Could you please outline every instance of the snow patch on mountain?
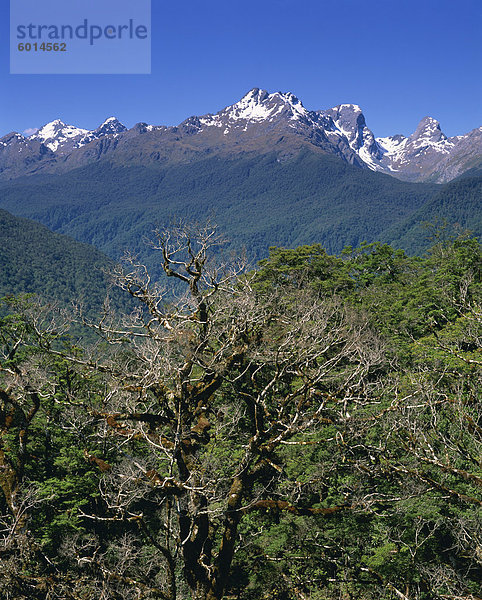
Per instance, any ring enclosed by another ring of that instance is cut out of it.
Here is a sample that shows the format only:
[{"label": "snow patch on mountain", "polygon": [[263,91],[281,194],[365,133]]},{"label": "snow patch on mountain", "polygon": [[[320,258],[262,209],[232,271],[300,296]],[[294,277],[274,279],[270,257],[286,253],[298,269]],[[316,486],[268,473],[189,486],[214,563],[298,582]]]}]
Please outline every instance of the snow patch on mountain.
[{"label": "snow patch on mountain", "polygon": [[310,120],[310,113],[304,107],[299,99],[290,93],[275,92],[271,94],[258,88],[253,88],[239,101],[215,114],[208,114],[199,118],[200,131],[205,127],[223,127],[223,134],[227,135],[232,129],[247,131],[250,124],[272,122],[282,118],[293,121],[297,121],[301,119]]},{"label": "snow patch on mountain", "polygon": [[432,117],[428,116],[422,119],[413,133],[408,137],[401,135],[382,137],[375,139],[382,153],[380,165],[388,172],[407,175],[415,180],[419,180],[424,176],[433,172],[439,167],[436,166],[458,152],[457,148],[463,147],[468,134],[449,138],[442,132],[439,122]]},{"label": "snow patch on mountain", "polygon": [[115,135],[128,130],[116,117],[109,117],[96,130],[89,130],[65,124],[59,119],[49,122],[29,137],[29,139],[38,141],[54,152],[66,152],[83,146],[101,137],[108,135]]},{"label": "snow patch on mountain", "polygon": [[115,117],[109,117],[95,130],[90,131],[78,140],[75,147],[79,148],[95,140],[107,135],[111,135],[116,136],[120,133],[127,131],[127,128]]},{"label": "snow patch on mountain", "polygon": [[367,127],[364,115],[359,105],[355,104],[341,104],[333,108],[319,112],[328,120],[331,125],[328,132],[333,138],[337,137],[347,143],[349,147],[363,162],[367,166],[373,170],[382,170],[377,161],[381,158],[381,151],[371,130]]},{"label": "snow patch on mountain", "polygon": [[58,119],[44,125],[36,134],[32,135],[30,139],[35,139],[41,142],[51,150],[54,152],[63,146],[67,142],[81,137],[88,133],[88,130],[75,127],[71,125],[67,125]]},{"label": "snow patch on mountain", "polygon": [[407,137],[400,135],[394,135],[396,136],[381,137],[376,139],[384,160],[388,169],[393,172],[397,172],[401,169],[394,166],[396,164],[400,166],[409,161],[405,158],[406,152],[406,148],[408,141]]},{"label": "snow patch on mountain", "polygon": [[249,92],[238,102],[222,111],[223,116],[227,116],[232,121],[240,120],[253,121],[258,121],[271,120],[284,111],[288,111],[292,119],[298,119],[301,117],[308,117],[308,112],[297,97],[290,93],[275,92],[270,94],[265,90],[254,88]]}]

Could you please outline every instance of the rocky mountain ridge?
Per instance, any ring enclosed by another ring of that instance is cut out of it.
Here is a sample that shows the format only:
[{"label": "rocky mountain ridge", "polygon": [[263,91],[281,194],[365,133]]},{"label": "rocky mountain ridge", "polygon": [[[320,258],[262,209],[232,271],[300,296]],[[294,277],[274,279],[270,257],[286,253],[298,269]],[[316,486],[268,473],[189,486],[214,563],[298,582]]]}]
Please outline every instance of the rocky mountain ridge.
[{"label": "rocky mountain ridge", "polygon": [[241,153],[258,153],[275,152],[281,162],[294,156],[306,145],[320,152],[334,155],[358,167],[388,174],[406,181],[445,183],[481,163],[482,157],[482,126],[466,134],[448,138],[442,131],[438,122],[432,117],[423,117],[414,133],[407,137],[401,134],[377,139],[368,127],[361,108],[355,104],[343,104],[326,110],[308,111],[293,93],[274,92],[253,88],[239,101],[216,113],[190,117],[177,126],[169,127],[139,123],[129,130],[114,117],[110,117],[96,129],[91,131],[65,124],[59,120],[52,121],[27,138],[17,133],[9,134],[0,139],[0,179],[10,179],[34,173],[64,172],[107,157],[115,163],[144,164],[155,162],[187,162],[213,154],[232,156]]}]

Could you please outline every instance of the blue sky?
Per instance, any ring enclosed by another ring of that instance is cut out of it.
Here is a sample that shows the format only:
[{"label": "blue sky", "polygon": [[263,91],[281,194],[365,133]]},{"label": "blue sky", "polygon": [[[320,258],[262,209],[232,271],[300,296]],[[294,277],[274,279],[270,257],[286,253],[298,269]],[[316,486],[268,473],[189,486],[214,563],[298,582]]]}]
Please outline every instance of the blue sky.
[{"label": "blue sky", "polygon": [[56,118],[92,130],[108,116],[115,115],[129,127],[139,121],[173,126],[191,115],[215,112],[236,101],[253,87],[294,92],[308,109],[326,109],[341,103],[356,103],[362,107],[369,127],[379,136],[412,132],[421,118],[427,115],[437,118],[447,136],[464,133],[482,124],[482,2],[478,0],[330,0],[204,0],[170,1],[152,0],[152,75],[10,75],[8,1],[1,2],[0,37],[0,135],[40,126]]}]

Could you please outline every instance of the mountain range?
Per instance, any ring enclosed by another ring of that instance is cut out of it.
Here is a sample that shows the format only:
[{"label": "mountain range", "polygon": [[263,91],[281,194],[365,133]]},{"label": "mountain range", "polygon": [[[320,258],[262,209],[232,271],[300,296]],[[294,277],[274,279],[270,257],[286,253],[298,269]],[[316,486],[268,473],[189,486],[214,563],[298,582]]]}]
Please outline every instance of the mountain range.
[{"label": "mountain range", "polygon": [[[127,250],[136,254],[155,274],[159,272],[158,256],[145,241],[156,226],[168,226],[173,219],[199,223],[213,218],[230,241],[229,249],[237,252],[243,247],[252,263],[267,256],[270,246],[292,247],[320,242],[330,253],[340,253],[345,246],[358,247],[364,240],[387,242],[412,254],[420,254],[431,245],[425,224],[446,225],[450,234],[468,230],[482,236],[481,200],[482,196],[481,129],[448,139],[434,120],[426,117],[410,137],[376,138],[367,126],[359,106],[346,104],[324,111],[307,111],[294,95],[253,89],[236,103],[214,114],[188,118],[176,128],[139,123],[129,130],[113,116],[91,132],[55,120],[28,137],[14,132],[0,139],[0,208],[11,213],[4,238],[10,234],[22,240],[3,256],[5,268],[0,277],[10,282],[4,290],[29,291],[28,276],[23,276],[22,285],[15,284],[15,264],[26,263],[20,273],[28,273],[28,266],[37,264],[39,240],[47,237],[47,229],[33,229],[30,221],[17,221],[14,228],[12,215],[37,221],[55,233],[70,236],[61,243],[58,239],[56,256],[86,255],[88,249],[75,246],[74,241],[92,245],[92,258],[99,263],[98,250],[117,261]],[[58,278],[63,281],[70,268],[58,263]],[[44,251],[39,270],[41,274],[50,250]],[[15,233],[25,228],[25,236]]]},{"label": "mountain range", "polygon": [[114,117],[110,117],[96,129],[91,131],[65,124],[59,120],[51,121],[28,138],[16,132],[0,138],[0,179],[6,180],[34,174],[62,173],[106,159],[115,164],[143,165],[185,163],[216,155],[230,158],[240,155],[274,152],[281,163],[293,157],[303,148],[323,154],[333,155],[354,166],[387,174],[405,181],[444,183],[482,164],[482,126],[462,135],[448,137],[441,131],[440,124],[432,117],[424,117],[410,136],[397,135],[377,138],[368,127],[361,108],[355,104],[343,104],[326,110],[308,111],[293,93],[271,93],[254,87],[240,101],[214,114],[190,117],[177,126],[168,127],[138,123],[129,130]]}]

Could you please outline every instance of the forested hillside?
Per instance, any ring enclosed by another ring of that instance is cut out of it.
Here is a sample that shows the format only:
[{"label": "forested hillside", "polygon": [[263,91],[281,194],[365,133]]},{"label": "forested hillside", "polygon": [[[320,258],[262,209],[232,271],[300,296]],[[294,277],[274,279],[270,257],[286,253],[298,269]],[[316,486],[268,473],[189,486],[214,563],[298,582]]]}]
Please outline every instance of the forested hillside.
[{"label": "forested hillside", "polygon": [[138,310],[128,315],[112,314],[97,327],[103,344],[94,348],[72,348],[58,334],[54,317],[35,302],[6,301],[0,333],[0,595],[8,600],[93,600],[143,599],[150,600],[356,600],[474,600],[479,597],[482,572],[481,383],[482,248],[474,238],[463,237],[438,242],[422,259],[380,243],[346,249],[342,257],[330,256],[319,243],[291,249],[273,248],[255,271],[247,272],[241,260],[219,265],[215,250],[222,241],[213,228],[159,230],[154,242],[159,270],[186,290],[174,300],[134,259],[116,274],[119,287],[136,299]]},{"label": "forested hillside", "polygon": [[69,304],[74,301],[82,303],[87,311],[95,310],[100,311],[110,285],[108,272],[113,270],[114,263],[93,247],[77,242],[69,237],[54,233],[44,226],[24,218],[20,218],[0,209],[0,296],[28,293],[38,294],[46,300],[52,300],[63,305]]},{"label": "forested hillside", "polygon": [[417,210],[404,222],[397,224],[385,234],[385,239],[389,240],[396,247],[404,248],[412,254],[421,254],[428,246],[427,225],[447,225],[452,235],[456,231],[469,231],[480,237],[482,233],[482,175],[475,172],[471,175],[468,174],[443,186],[421,207]]},{"label": "forested hillside", "polygon": [[444,186],[401,182],[389,176],[357,168],[335,157],[303,150],[296,157],[280,162],[275,153],[261,156],[247,153],[232,159],[218,156],[208,157],[189,164],[160,165],[149,167],[111,165],[105,161],[61,175],[36,176],[0,184],[0,206],[18,215],[39,221],[54,231],[72,236],[79,241],[93,245],[114,259],[120,258],[127,249],[135,252],[154,269],[156,258],[142,240],[156,225],[164,226],[174,218],[181,217],[202,222],[209,218],[215,218],[238,252],[244,246],[252,260],[265,257],[270,245],[293,247],[301,244],[322,243],[329,252],[340,253],[345,245],[358,246],[363,240],[388,242],[411,253],[421,253],[430,243],[420,223],[438,218],[457,223],[479,236],[481,232],[480,209],[481,178],[464,179]]},{"label": "forested hillside", "polygon": [[303,150],[295,157],[280,163],[275,153],[265,155],[247,154],[235,158],[208,157],[193,163],[150,167],[117,166],[102,162],[59,176],[31,177],[0,185],[0,206],[18,215],[37,220],[53,230],[93,245],[113,258],[120,258],[126,249],[137,252],[154,267],[151,251],[143,242],[143,237],[157,225],[166,225],[174,216],[202,222],[211,217],[216,220],[237,250],[244,246],[252,259],[264,258],[270,245],[294,247],[306,243],[321,243],[331,252],[340,252],[347,243],[356,246],[364,240],[391,241],[385,237],[385,231],[394,224],[403,222],[434,196],[440,186],[401,182],[389,176],[360,169],[334,157]]}]

